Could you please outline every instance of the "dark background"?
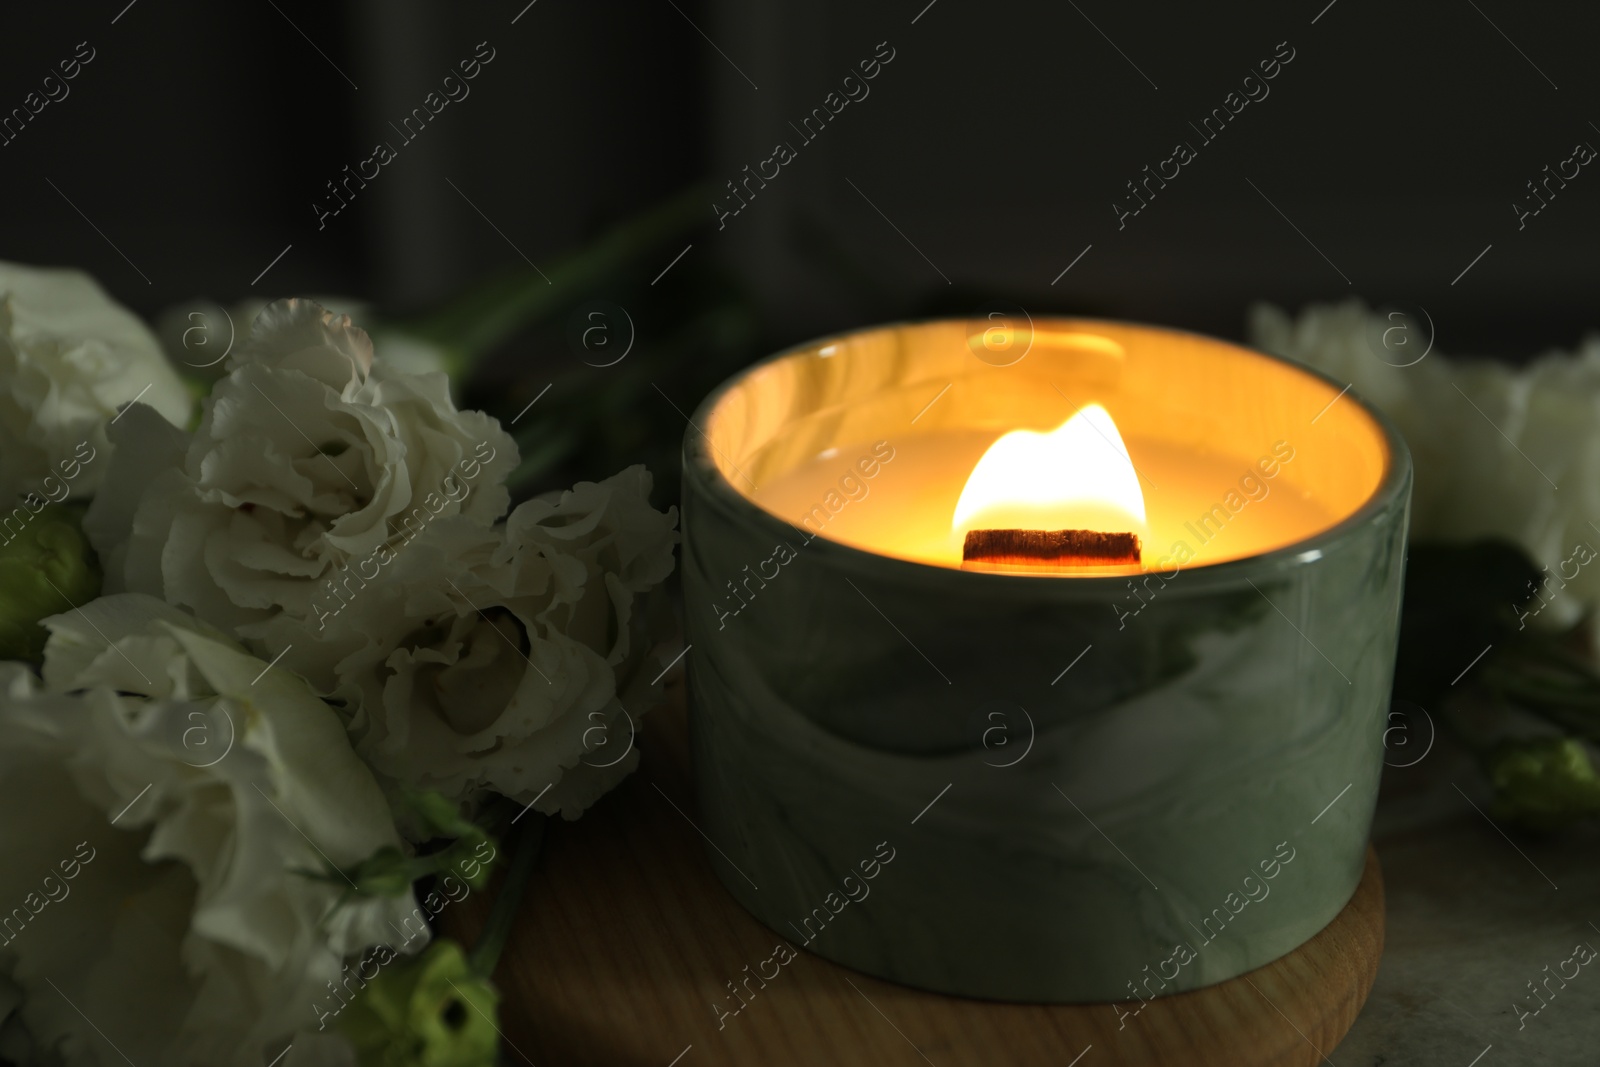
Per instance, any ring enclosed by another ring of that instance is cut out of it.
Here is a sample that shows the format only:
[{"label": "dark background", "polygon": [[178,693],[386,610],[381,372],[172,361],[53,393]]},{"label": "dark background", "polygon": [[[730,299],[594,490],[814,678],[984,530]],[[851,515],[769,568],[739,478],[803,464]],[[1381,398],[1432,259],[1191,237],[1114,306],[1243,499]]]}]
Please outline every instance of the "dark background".
[{"label": "dark background", "polygon": [[[1581,140],[1598,146],[1593,6],[1477,0],[1399,6],[1352,0],[1217,5],[945,0],[886,3],[681,0],[425,2],[269,0],[99,0],[11,14],[0,48],[0,114],[8,113],[84,40],[97,56],[0,154],[1,259],[86,267],[127,304],[150,315],[183,298],[350,292],[400,312],[425,308],[500,268],[549,265],[694,183],[705,182],[704,226],[643,257],[646,279],[690,243],[673,284],[719,269],[760,309],[759,346],[779,347],[826,331],[915,314],[970,312],[999,297],[1036,312],[1081,311],[1242,336],[1245,308],[1257,298],[1288,305],[1353,296],[1426,306],[1443,352],[1524,355],[1573,343],[1596,322],[1594,241],[1600,216],[1600,176],[1589,166],[1520,232],[1511,203]],[[360,162],[482,40],[496,51],[464,101],[452,104],[320,232],[312,204],[346,165]],[[791,128],[884,40],[896,56],[814,143],[801,146]],[[1213,143],[1203,145],[1190,128],[1285,40],[1296,57]],[[711,201],[784,139],[800,156],[719,232]],[[1199,156],[1121,231],[1111,203],[1183,139]],[[500,360],[530,373],[558,354],[526,337]]]}]

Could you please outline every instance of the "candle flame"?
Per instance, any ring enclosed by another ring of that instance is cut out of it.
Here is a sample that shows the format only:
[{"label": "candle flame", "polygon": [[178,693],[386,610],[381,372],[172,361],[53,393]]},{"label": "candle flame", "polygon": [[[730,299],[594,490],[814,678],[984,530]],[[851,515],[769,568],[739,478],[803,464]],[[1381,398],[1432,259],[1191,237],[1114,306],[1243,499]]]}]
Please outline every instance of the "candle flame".
[{"label": "candle flame", "polygon": [[952,530],[958,537],[973,529],[1082,530],[1143,533],[1147,522],[1143,494],[1126,448],[1110,414],[1099,404],[1086,405],[1054,430],[1045,433],[1023,430],[1008,432],[993,443],[974,468],[959,499],[952,520]]}]

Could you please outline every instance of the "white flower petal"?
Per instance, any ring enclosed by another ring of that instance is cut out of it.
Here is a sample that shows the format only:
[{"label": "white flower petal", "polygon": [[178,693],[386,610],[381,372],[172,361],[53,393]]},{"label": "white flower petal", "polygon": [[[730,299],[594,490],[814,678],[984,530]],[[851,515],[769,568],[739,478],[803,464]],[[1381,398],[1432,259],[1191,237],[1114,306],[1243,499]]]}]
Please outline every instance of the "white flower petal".
[{"label": "white flower petal", "polygon": [[133,449],[112,464],[113,480],[143,487],[143,497],[131,511],[120,497],[91,514],[92,540],[107,570],[107,590],[151,592],[255,643],[254,649],[274,656],[281,649],[259,641],[282,618],[288,626],[317,619],[352,567],[418,533],[441,517],[462,516],[486,528],[502,515],[509,498],[501,482],[517,463],[516,445],[491,417],[455,410],[443,374],[408,374],[372,360],[371,345],[363,332],[306,300],[270,304],[256,319],[250,337],[229,356],[229,373],[214,385],[200,424],[180,457],[170,447]]},{"label": "white flower petal", "polygon": [[468,800],[489,789],[526,802],[549,787],[542,809],[574,817],[636,765],[632,734],[661,695],[656,668],[646,672],[646,654],[657,639],[639,601],[652,593],[673,567],[675,513],[650,509],[648,474],[633,467],[611,479],[520,506],[501,527],[482,527],[462,517],[437,518],[385,564],[338,598],[326,597],[315,620],[278,619],[250,633],[272,647],[288,648],[283,664],[306,675],[321,692],[336,692],[352,705],[351,729],[361,753],[384,775],[409,787],[435,789],[452,799]]},{"label": "white flower petal", "polygon": [[[44,690],[25,666],[0,663],[0,804],[31,811],[27,819],[0,820],[0,899],[24,902],[8,946],[9,984],[24,995],[15,1017],[26,1033],[0,1031],[0,1044],[55,1048],[68,1063],[102,1065],[133,1061],[189,1067],[256,1067],[318,1021],[315,1004],[350,956],[387,939],[417,905],[409,893],[393,899],[353,898],[337,880],[297,874],[353,864],[400,840],[375,779],[350,747],[339,717],[291,674],[255,658],[158,600],[133,594],[107,597],[49,621]],[[141,689],[101,684],[110,652],[169,680]],[[59,903],[37,902],[63,885],[71,891]],[[326,1044],[311,1062],[341,1062]],[[94,1020],[99,1034],[83,1026],[79,1010]]]},{"label": "white flower petal", "polygon": [[194,404],[181,380],[168,363],[157,340],[139,318],[112,300],[91,277],[78,271],[0,263],[0,501],[9,503],[30,492],[47,498],[63,492],[81,500],[94,493],[108,475],[106,425],[122,405],[137,398],[179,427],[187,422]]}]

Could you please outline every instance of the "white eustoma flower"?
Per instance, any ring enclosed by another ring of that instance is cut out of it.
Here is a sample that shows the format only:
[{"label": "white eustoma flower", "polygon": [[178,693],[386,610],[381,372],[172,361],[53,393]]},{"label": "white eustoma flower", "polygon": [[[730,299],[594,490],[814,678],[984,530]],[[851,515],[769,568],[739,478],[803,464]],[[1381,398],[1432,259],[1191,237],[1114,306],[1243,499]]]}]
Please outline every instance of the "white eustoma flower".
[{"label": "white eustoma flower", "polygon": [[352,571],[314,620],[277,619],[259,630],[269,651],[287,649],[283,662],[343,699],[354,712],[351,729],[359,751],[379,772],[400,783],[466,801],[487,789],[573,819],[638,763],[633,738],[644,714],[660,699],[662,604],[649,598],[673,568],[676,511],[658,512],[649,506],[650,475],[637,465],[608,479],[525,502],[500,527],[484,528],[460,519],[444,518],[379,562]]},{"label": "white eustoma flower", "polygon": [[[1600,336],[1588,336],[1575,353],[1552,351],[1521,367],[1493,360],[1448,358],[1435,351],[1411,366],[1394,348],[1385,351],[1381,337],[1403,320],[1377,316],[1356,300],[1336,306],[1311,306],[1294,319],[1275,307],[1260,304],[1251,311],[1250,332],[1253,343],[1269,352],[1300,360],[1346,383],[1393,419],[1412,451],[1416,473],[1410,535],[1415,539],[1457,541],[1494,537],[1518,544],[1551,575],[1539,591],[1551,610],[1541,620],[1569,624],[1600,601],[1600,563],[1587,562],[1600,553]],[[1422,334],[1419,324],[1406,323],[1408,329]]]},{"label": "white eustoma flower", "polygon": [[153,598],[121,594],[50,619],[43,685],[22,664],[0,663],[0,806],[10,814],[0,822],[0,937],[0,968],[9,974],[0,1005],[12,1007],[0,1040],[11,1048],[31,1045],[38,1060],[95,1067],[125,1063],[257,1067],[295,1043],[284,1064],[332,1063],[342,1055],[320,1010],[351,956],[391,938],[396,925],[416,907],[412,895],[373,899],[307,873],[350,868],[399,839],[378,783],[351,749],[337,715],[295,676],[244,653],[214,630]]},{"label": "white eustoma flower", "polygon": [[137,316],[112,300],[90,276],[75,270],[29,267],[0,261],[0,511],[10,512],[20,499],[86,499],[105,480],[109,459],[105,426],[123,404],[138,398],[174,425],[186,425],[194,402],[152,333]]},{"label": "white eustoma flower", "polygon": [[308,300],[286,300],[268,306],[256,319],[249,339],[229,354],[227,375],[214,386],[194,435],[177,434],[135,406],[112,429],[118,448],[109,485],[87,515],[84,528],[106,568],[106,590],[146,592],[194,610],[197,615],[237,635],[280,614],[309,617],[320,587],[350,561],[365,557],[409,528],[452,514],[488,526],[504,513],[509,497],[501,482],[517,461],[515,444],[491,416],[455,409],[443,374],[412,375],[375,362],[368,335]]},{"label": "white eustoma flower", "polygon": [[[156,333],[173,364],[188,368],[191,375],[209,380],[224,375],[226,357],[248,338],[257,317],[271,302],[261,298],[250,298],[228,305],[205,299],[190,300],[165,310],[156,321]],[[368,323],[373,318],[371,306],[355,298],[339,296],[317,296],[310,299],[336,316],[347,315],[353,324],[371,333],[376,361],[409,374],[446,372],[448,360],[445,350],[410,333],[388,328],[370,329]]]}]

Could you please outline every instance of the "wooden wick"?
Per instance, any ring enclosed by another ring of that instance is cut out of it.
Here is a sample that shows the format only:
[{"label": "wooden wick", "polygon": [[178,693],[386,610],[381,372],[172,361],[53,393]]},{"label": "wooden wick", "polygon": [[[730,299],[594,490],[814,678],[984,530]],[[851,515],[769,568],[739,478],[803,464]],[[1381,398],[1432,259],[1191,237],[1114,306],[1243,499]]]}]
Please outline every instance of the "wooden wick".
[{"label": "wooden wick", "polygon": [[982,529],[966,533],[963,550],[963,569],[974,570],[1004,569],[1048,573],[1140,565],[1142,557],[1139,538],[1134,533],[1107,533],[1083,530],[1062,530]]}]

